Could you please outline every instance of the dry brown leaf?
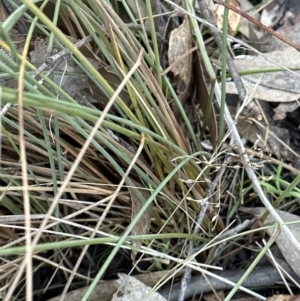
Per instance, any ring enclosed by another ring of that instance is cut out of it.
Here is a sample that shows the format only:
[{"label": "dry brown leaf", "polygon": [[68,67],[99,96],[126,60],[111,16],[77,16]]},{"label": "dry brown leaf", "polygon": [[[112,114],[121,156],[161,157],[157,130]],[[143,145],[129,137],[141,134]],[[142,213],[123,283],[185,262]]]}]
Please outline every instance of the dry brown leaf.
[{"label": "dry brown leaf", "polygon": [[119,279],[115,281],[116,284],[120,290],[124,295],[120,297],[114,295],[113,300],[114,301],[137,301],[144,300],[147,296],[147,300],[152,301],[166,301],[166,299],[162,297],[159,293],[155,292],[151,292],[152,288],[146,285],[142,282],[131,276],[128,276],[125,274],[118,273]]},{"label": "dry brown leaf", "polygon": [[[241,17],[240,15],[230,10],[229,9],[228,22],[228,30],[229,34],[231,34],[236,31],[236,30],[240,23]],[[217,27],[222,28],[223,24],[224,10],[224,6],[220,5],[216,5],[214,12],[214,16]],[[238,1],[236,0],[230,0],[230,4],[235,7],[239,9],[240,9],[240,5]]]},{"label": "dry brown leaf", "polygon": [[[275,295],[270,297],[269,297],[265,300],[268,301],[300,301],[300,296],[284,295]],[[260,299],[253,297],[245,297],[247,298],[241,298],[235,299],[232,301],[260,301]]]},{"label": "dry brown leaf", "polygon": [[269,297],[268,296],[267,301],[300,301],[300,295],[285,295],[279,294],[281,295],[275,295],[271,297]]},{"label": "dry brown leaf", "polygon": [[176,83],[177,92],[180,99],[183,105],[188,97],[191,80],[192,70],[192,55],[191,53],[187,55],[188,51],[192,48],[192,33],[188,17],[185,17],[184,22],[176,29],[171,32],[169,43],[168,56],[169,65],[171,70],[175,77]]},{"label": "dry brown leaf", "polygon": [[[299,266],[300,258],[300,254],[295,246],[291,243],[289,238],[281,231],[275,240],[283,256],[290,266],[299,277],[300,275],[300,264]],[[280,210],[276,210],[279,215],[283,221],[287,223],[290,222],[297,222],[299,223],[289,224],[288,226],[290,230],[296,239],[300,242],[300,221],[299,216],[286,212]],[[264,207],[251,208],[244,208],[244,207],[240,209],[244,212],[249,213],[259,218],[267,211]],[[275,219],[269,214],[264,223],[267,224],[274,223]],[[273,228],[268,228],[270,229],[266,229],[267,233],[271,236],[274,230]]]}]

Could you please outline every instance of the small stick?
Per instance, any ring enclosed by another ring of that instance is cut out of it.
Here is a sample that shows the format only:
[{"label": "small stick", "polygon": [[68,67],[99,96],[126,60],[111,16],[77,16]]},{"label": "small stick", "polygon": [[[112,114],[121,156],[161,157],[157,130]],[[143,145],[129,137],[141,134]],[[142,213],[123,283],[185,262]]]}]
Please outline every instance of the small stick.
[{"label": "small stick", "polygon": [[213,0],[214,4],[218,4],[223,6],[233,11],[238,14],[247,19],[251,22],[255,24],[264,30],[278,39],[289,45],[294,48],[298,51],[300,51],[300,45],[298,44],[296,44],[291,41],[273,30],[269,27],[260,22],[252,17],[246,13],[235,7],[229,4],[222,0]]},{"label": "small stick", "polygon": [[[43,64],[35,70],[33,77],[34,78],[36,77],[50,65],[55,63],[56,62],[57,62],[64,57],[71,54],[70,50],[69,49],[65,49],[47,58]],[[88,43],[92,41],[92,37],[89,35],[78,41],[74,44],[75,47],[79,49],[80,48]]]}]

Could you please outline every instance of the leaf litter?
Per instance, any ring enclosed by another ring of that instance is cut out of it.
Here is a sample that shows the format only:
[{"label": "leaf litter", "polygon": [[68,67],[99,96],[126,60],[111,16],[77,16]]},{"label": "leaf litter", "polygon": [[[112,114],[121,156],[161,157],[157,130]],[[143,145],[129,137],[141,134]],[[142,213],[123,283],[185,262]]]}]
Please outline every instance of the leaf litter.
[{"label": "leaf litter", "polygon": [[[192,49],[193,42],[189,23],[185,17],[183,23],[171,33],[171,37],[169,43],[169,65],[174,64],[171,70],[177,79],[173,82],[176,87],[177,93],[180,99],[183,104],[194,95],[199,95],[202,91],[203,84],[199,85],[200,88],[195,94],[191,87],[195,82],[192,78],[194,68],[195,56],[191,54],[185,55]],[[90,87],[88,81],[84,76],[79,68],[68,58],[57,68],[56,72],[64,75],[59,74],[54,76],[54,80],[58,84],[69,94],[75,98],[77,94],[84,95]],[[276,82],[277,78],[269,78],[265,79],[265,75],[261,78],[260,85],[267,88],[260,94],[254,94],[257,98],[270,101],[271,97],[285,99],[286,102],[291,102],[296,100],[298,95],[298,87],[296,82],[290,81],[289,75],[283,76],[279,80],[287,81],[289,83],[288,87]],[[37,67],[45,58],[46,51],[47,41],[42,45],[35,44],[35,48],[31,53],[31,59]],[[134,234],[148,234],[152,217],[147,212],[141,220],[141,224],[134,229]],[[216,116],[212,110],[209,114],[209,129],[212,143],[215,147],[217,139],[216,128]],[[135,217],[139,210],[141,203],[132,190],[129,190],[131,194],[132,204],[131,211],[132,213],[131,218]],[[250,91],[256,85],[257,79],[253,75],[246,78],[247,83],[253,81],[254,86],[249,86]],[[207,89],[204,89],[204,97],[199,100],[207,104],[208,100],[208,96]],[[281,119],[283,119],[288,109],[283,108],[280,112]],[[268,90],[275,90],[276,95],[267,94]],[[79,80],[67,74],[72,73],[78,75]],[[146,14],[144,5],[141,14],[143,18]],[[234,20],[233,30],[240,23]],[[183,45],[183,51],[177,47],[179,42]],[[96,101],[91,95],[89,102]],[[206,77],[201,73],[201,82]],[[279,158],[280,152],[273,151]],[[247,66],[239,68],[244,71]],[[136,247],[140,246],[140,242],[137,242]],[[285,88],[291,91],[281,91]],[[280,215],[284,221],[285,216]],[[278,60],[278,54],[274,59]],[[145,198],[149,197],[147,192]],[[139,290],[142,291],[147,289],[145,288]],[[202,112],[207,111],[202,108]],[[196,73],[200,74],[199,69]],[[261,68],[256,65],[255,68]],[[135,185],[140,189],[139,185]],[[201,61],[198,65],[201,66]],[[267,66],[262,64],[261,66]]]},{"label": "leaf litter", "polygon": [[[293,244],[291,244],[289,238],[281,231],[279,235],[276,237],[275,241],[277,245],[281,251],[282,255],[286,260],[297,275],[300,277],[300,268],[299,264],[300,258],[300,254]],[[282,219],[288,226],[296,239],[300,242],[300,221],[299,216],[280,210],[276,210]],[[262,207],[251,208],[247,208],[243,207],[244,208],[240,208],[241,211],[249,213],[260,219],[266,211],[266,209]],[[276,221],[269,213],[263,224],[265,225],[273,225]],[[265,229],[270,236],[273,234],[273,227]]]}]

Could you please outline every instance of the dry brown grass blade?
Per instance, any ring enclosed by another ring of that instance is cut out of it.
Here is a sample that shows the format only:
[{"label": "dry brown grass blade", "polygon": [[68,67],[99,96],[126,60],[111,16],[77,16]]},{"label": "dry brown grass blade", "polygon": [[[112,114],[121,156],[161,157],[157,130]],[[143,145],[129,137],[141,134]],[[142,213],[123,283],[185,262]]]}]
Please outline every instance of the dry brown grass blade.
[{"label": "dry brown grass blade", "polygon": [[[157,81],[153,75],[152,71],[147,64],[143,58],[140,67],[138,71],[140,75],[149,88],[149,91],[153,94],[155,98],[158,102],[161,109],[166,120],[165,124],[169,133],[171,133],[175,141],[183,150],[187,151],[188,147],[185,139],[181,129],[177,121],[174,117],[173,113],[163,92]],[[131,35],[127,27],[116,13],[109,4],[108,5],[105,1],[101,1],[102,9],[106,13],[106,17],[109,21],[115,34],[121,42],[119,46],[127,60],[132,62],[136,60],[139,51],[131,37]]]},{"label": "dry brown grass blade", "polygon": [[201,107],[204,117],[204,127],[203,132],[205,129],[207,123],[209,130],[210,136],[210,140],[214,149],[216,149],[217,145],[218,137],[218,133],[216,121],[216,116],[214,110],[213,104],[209,102],[209,96],[208,89],[203,72],[201,64],[201,60],[198,53],[194,55],[193,71],[196,93],[196,102],[200,104],[200,109]]},{"label": "dry brown grass blade", "polygon": [[[144,187],[139,183],[135,180],[131,179],[135,187],[129,188],[129,190],[131,197],[131,220],[133,220],[143,206],[143,202],[140,198],[138,194],[135,192],[138,191],[144,198],[144,200],[147,200],[150,196],[150,194],[146,187]],[[148,234],[150,229],[151,223],[151,216],[153,216],[153,211],[152,206],[149,206],[149,207],[139,220],[137,224],[135,226],[132,232],[133,235],[146,234]],[[142,245],[142,241],[136,241],[132,244],[137,248],[138,248]],[[135,257],[137,253],[138,252],[133,250],[131,253],[131,258],[133,262],[135,261]],[[138,189],[141,188],[143,189]]]}]

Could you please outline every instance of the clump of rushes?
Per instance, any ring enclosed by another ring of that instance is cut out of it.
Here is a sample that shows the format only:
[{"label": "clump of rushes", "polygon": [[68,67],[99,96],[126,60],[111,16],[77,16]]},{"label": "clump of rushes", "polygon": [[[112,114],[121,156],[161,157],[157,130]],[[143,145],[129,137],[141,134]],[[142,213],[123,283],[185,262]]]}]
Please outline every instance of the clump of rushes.
[{"label": "clump of rushes", "polygon": [[[99,279],[114,276],[130,260],[148,258],[146,268],[167,269],[177,268],[178,260],[185,260],[184,249],[188,241],[193,240],[196,252],[224,229],[223,220],[219,217],[220,207],[218,196],[210,206],[200,225],[202,230],[195,234],[195,222],[199,217],[202,201],[211,187],[215,176],[216,164],[222,155],[204,151],[198,137],[210,136],[205,126],[201,133],[191,126],[191,122],[185,114],[175,119],[171,102],[180,103],[177,93],[168,77],[163,75],[161,41],[157,36],[153,8],[147,0],[144,12],[135,11],[126,1],[56,1],[55,5],[44,1],[38,8],[29,0],[25,0],[1,25],[0,57],[4,59],[0,61],[2,89],[1,93],[2,107],[11,104],[2,115],[1,190],[0,219],[6,226],[1,229],[1,245],[0,256],[5,256],[1,264],[4,277],[0,276],[5,301],[12,296],[23,298],[31,292],[37,295],[47,286],[46,294],[66,294],[69,289],[92,284],[82,300],[87,300]],[[10,33],[21,15],[30,23],[28,34],[22,37],[22,48]],[[60,61],[47,60],[33,67],[31,52],[44,43],[46,47],[43,53],[34,52],[35,62],[47,52],[46,58],[67,49]],[[192,21],[192,29],[195,34],[195,43],[201,50],[207,72],[212,72],[197,23]],[[197,260],[213,264],[218,256],[212,249],[199,252]],[[230,174],[239,185],[231,187],[229,183],[220,182],[220,191],[242,189],[242,183]],[[37,279],[44,267],[46,271],[46,280],[39,287]],[[76,47],[76,42],[90,35],[88,43],[81,47]],[[140,27],[139,15],[147,18],[146,28]],[[116,262],[117,255],[122,255],[121,267]],[[51,265],[58,271],[52,282],[53,271]],[[234,215],[236,207],[231,206],[229,211]],[[25,288],[24,270],[28,280]],[[43,65],[42,73],[35,71]],[[30,277],[32,268],[35,273],[35,277]],[[193,9],[186,3],[188,11]],[[57,283],[64,285],[57,289]],[[236,237],[234,243],[240,243]]]}]

